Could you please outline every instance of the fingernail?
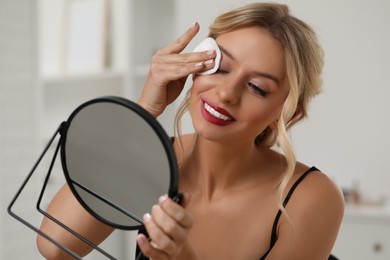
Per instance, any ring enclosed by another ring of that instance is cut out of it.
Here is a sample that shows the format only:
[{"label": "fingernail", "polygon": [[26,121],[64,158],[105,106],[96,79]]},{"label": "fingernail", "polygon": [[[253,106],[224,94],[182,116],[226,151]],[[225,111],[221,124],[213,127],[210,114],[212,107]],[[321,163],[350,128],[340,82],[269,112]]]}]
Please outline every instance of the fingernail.
[{"label": "fingernail", "polygon": [[214,50],[208,50],[207,52],[207,56],[208,55],[210,56],[214,54]]},{"label": "fingernail", "polygon": [[146,223],[150,221],[152,217],[151,216],[149,213],[145,213],[147,214],[144,214],[143,219],[144,222]]},{"label": "fingernail", "polygon": [[144,244],[145,242],[145,241],[142,236],[142,235],[139,234],[139,236],[138,234],[136,239],[139,244]]},{"label": "fingernail", "polygon": [[197,26],[198,22],[194,22],[191,27],[191,28],[195,28]]},{"label": "fingernail", "polygon": [[204,63],[207,65],[212,64],[213,63],[213,59],[209,59],[211,60],[208,60]]},{"label": "fingernail", "polygon": [[196,67],[202,67],[203,66],[203,62],[198,62],[200,63],[196,63],[195,66]]},{"label": "fingernail", "polygon": [[163,195],[159,197],[159,204],[161,204],[167,199],[167,195]]}]

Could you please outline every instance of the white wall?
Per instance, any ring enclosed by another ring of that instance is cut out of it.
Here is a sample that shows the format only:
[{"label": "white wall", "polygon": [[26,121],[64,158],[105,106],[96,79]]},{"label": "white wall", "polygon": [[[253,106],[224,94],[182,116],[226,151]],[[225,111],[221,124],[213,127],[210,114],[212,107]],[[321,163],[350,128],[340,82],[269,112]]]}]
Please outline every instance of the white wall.
[{"label": "white wall", "polygon": [[[35,33],[34,20],[36,16],[35,1],[27,0],[0,0],[0,7],[0,138],[0,259],[37,259],[37,251],[35,245],[35,233],[7,214],[6,210],[14,195],[32,166],[34,159],[33,155],[36,130],[34,123],[35,117],[34,99],[35,95],[34,91],[36,80]],[[34,208],[36,200],[32,199],[37,190],[32,184],[32,188],[24,192],[24,199],[18,201],[14,208],[16,213],[31,222],[36,221],[36,216],[28,207]]]},{"label": "white wall", "polygon": [[[324,89],[322,94],[313,101],[309,119],[295,128],[292,135],[298,157],[302,161],[310,165],[315,165],[332,177],[342,186],[350,186],[354,181],[358,181],[364,196],[374,198],[385,196],[390,197],[390,166],[387,162],[388,154],[387,150],[390,145],[390,124],[387,119],[390,111],[390,86],[388,79],[390,68],[390,29],[390,2],[386,0],[365,1],[343,0],[314,1],[310,0],[284,0],[280,2],[288,4],[293,14],[315,27],[326,54],[326,62],[324,74]],[[178,23],[177,36],[195,21],[201,22],[200,39],[207,34],[207,28],[217,14],[230,8],[251,1],[215,0],[182,1],[177,0],[177,10]],[[188,120],[184,131],[192,131]]]},{"label": "white wall", "polygon": [[390,31],[386,29],[390,22],[390,1],[328,1],[323,4],[317,4],[317,12],[307,16],[317,28],[326,53],[326,64],[324,78],[325,82],[323,95],[319,97],[313,105],[311,119],[297,129],[294,133],[298,154],[306,161],[316,163],[343,185],[350,185],[354,180],[358,181],[361,188],[365,195],[374,199],[384,195],[390,197],[390,167],[387,163],[388,154],[387,149],[390,144],[390,123],[386,120],[390,111],[390,104],[387,99],[390,94],[389,82],[387,78],[390,67]]}]

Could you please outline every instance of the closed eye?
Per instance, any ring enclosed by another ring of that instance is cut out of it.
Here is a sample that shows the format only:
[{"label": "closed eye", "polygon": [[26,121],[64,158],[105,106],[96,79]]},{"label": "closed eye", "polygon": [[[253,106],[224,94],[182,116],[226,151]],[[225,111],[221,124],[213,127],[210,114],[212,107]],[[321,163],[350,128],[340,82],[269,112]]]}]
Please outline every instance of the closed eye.
[{"label": "closed eye", "polygon": [[268,93],[264,91],[264,90],[252,83],[248,83],[248,86],[249,88],[254,94],[259,95],[263,97],[266,97]]},{"label": "closed eye", "polygon": [[218,70],[214,73],[227,74],[228,72],[228,71],[220,69],[219,67]]}]

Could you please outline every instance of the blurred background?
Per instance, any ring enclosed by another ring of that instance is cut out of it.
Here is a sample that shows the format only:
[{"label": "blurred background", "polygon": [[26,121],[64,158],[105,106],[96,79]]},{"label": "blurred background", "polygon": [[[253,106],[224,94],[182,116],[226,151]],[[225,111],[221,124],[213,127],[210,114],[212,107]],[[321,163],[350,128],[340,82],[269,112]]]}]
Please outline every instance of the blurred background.
[{"label": "blurred background", "polygon": [[[207,33],[207,28],[217,14],[250,1],[216,0],[212,1],[154,0],[0,0],[0,209],[0,259],[41,259],[35,245],[35,233],[9,216],[5,210],[46,144],[57,128],[80,103],[95,97],[105,95],[119,95],[136,101],[147,73],[151,56],[160,48],[171,42],[196,21],[201,24],[201,32],[185,51],[190,51]],[[322,94],[313,101],[308,120],[299,124],[291,133],[298,159],[307,164],[316,166],[331,177],[343,189],[347,202],[347,208],[339,237],[333,250],[340,259],[390,259],[390,166],[388,162],[390,142],[390,125],[388,121],[390,89],[389,81],[390,63],[390,2],[386,0],[364,1],[360,0],[324,1],[314,0],[284,0],[279,2],[289,4],[293,14],[310,24],[316,30],[325,51],[324,89]],[[52,153],[51,149],[26,187],[15,208],[23,217],[38,226],[42,217],[36,210],[35,206]],[[131,232],[116,232],[104,245],[120,259],[131,259],[134,248]],[[64,182],[60,165],[56,164],[43,202],[45,206],[58,187]],[[159,119],[169,135],[173,133],[173,117],[182,96]],[[185,118],[182,132],[192,132],[190,121]],[[99,259],[100,255],[92,255],[91,259]]]}]

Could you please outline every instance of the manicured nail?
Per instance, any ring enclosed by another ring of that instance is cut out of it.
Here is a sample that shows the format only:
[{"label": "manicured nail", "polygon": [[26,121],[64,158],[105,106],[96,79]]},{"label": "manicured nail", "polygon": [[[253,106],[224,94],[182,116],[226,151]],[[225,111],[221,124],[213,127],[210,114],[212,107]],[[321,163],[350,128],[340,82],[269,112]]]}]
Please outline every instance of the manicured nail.
[{"label": "manicured nail", "polygon": [[204,63],[207,65],[209,65],[213,63],[213,59],[209,59],[211,60],[208,60]]},{"label": "manicured nail", "polygon": [[207,52],[207,56],[208,55],[210,56],[214,54],[214,50],[208,50]]},{"label": "manicured nail", "polygon": [[202,62],[198,62],[200,63],[196,63],[195,66],[196,67],[202,67],[204,63]]},{"label": "manicured nail", "polygon": [[152,217],[151,216],[149,213],[145,213],[147,214],[144,214],[143,219],[144,222],[146,223],[150,221]]},{"label": "manicured nail", "polygon": [[191,27],[191,29],[195,28],[198,24],[198,22],[194,22]]},{"label": "manicured nail", "polygon": [[146,240],[141,236],[143,235],[138,234],[136,239],[139,245],[143,245],[146,244]]},{"label": "manicured nail", "polygon": [[167,195],[163,195],[159,197],[159,204],[161,204],[167,199]]}]

